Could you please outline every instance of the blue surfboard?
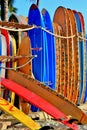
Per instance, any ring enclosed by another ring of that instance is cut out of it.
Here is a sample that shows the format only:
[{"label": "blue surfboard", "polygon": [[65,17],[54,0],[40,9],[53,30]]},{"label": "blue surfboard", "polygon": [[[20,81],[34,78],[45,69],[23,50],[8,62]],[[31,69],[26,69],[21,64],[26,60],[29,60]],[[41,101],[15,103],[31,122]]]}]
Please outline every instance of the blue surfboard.
[{"label": "blue surfboard", "polygon": [[[86,85],[87,84],[86,81],[87,83],[86,77],[87,79],[86,72],[87,74],[86,69],[87,71],[86,62],[87,57],[86,59],[87,54],[85,53],[87,53],[86,49],[87,51],[86,46],[86,41],[83,39],[82,38],[84,50],[83,58],[84,56],[84,64],[83,62],[84,69],[83,70],[84,74],[83,85],[83,89],[82,94],[81,103],[85,103],[84,98],[85,97]],[[79,17],[80,19],[82,31],[81,35],[82,37],[86,38],[85,31],[85,25],[84,18],[81,12],[78,12]]]},{"label": "blue surfboard", "polygon": [[[82,93],[84,85],[84,80],[83,82],[84,78],[84,42],[79,40],[78,42],[79,46],[79,54],[80,58],[79,56],[80,60],[80,84],[79,82],[80,86],[79,85],[80,89],[78,90],[80,90],[78,100],[78,104],[80,104],[80,100],[82,96]],[[80,19],[78,13],[76,11],[72,11],[74,12],[74,17],[75,15],[77,29],[78,33],[81,33],[82,32],[82,28]]]},{"label": "blue surfboard", "polygon": [[[56,53],[54,40],[54,36],[50,35],[52,34],[46,33],[47,38],[47,42],[48,56],[48,62],[49,66],[48,64],[49,68],[48,67],[49,71],[48,69],[49,73],[49,80],[51,84],[50,83],[49,87],[55,90],[56,88],[56,54],[54,53]],[[45,27],[45,29],[46,29],[53,33],[53,28],[52,23],[49,12],[45,9],[43,9],[42,12],[43,19]]]},{"label": "blue surfboard", "polygon": [[[84,104],[87,100],[87,60],[86,62],[86,86],[84,99]],[[87,39],[86,41],[86,60],[87,58]],[[86,35],[86,40],[87,38],[87,33]]]},{"label": "blue surfboard", "polygon": [[[47,54],[48,56],[47,48],[46,44],[47,45],[46,31],[45,33],[41,28],[36,28],[32,30],[30,30],[28,31],[28,35],[31,41],[31,48],[41,48],[41,50],[32,50],[32,55],[37,55],[37,57],[36,58],[32,60],[32,71],[35,78],[36,79],[44,83],[44,84],[49,82],[48,71],[47,69],[48,67]],[[37,6],[34,4],[32,4],[29,10],[28,19],[28,24],[31,25],[37,25],[35,26],[43,27],[44,25],[42,21],[41,15],[39,10]],[[36,111],[35,109],[34,111]]]},{"label": "blue surfboard", "polygon": [[[10,56],[12,56],[12,39],[10,35],[9,34],[10,44]],[[12,67],[12,62],[10,62],[10,67]]]},{"label": "blue surfboard", "polygon": [[[48,81],[48,75],[46,71],[47,70],[46,67],[47,67],[46,62],[46,50],[47,52],[46,48],[46,44],[47,40],[46,37],[45,32],[40,29],[42,28],[35,28],[35,29],[28,31],[28,36],[30,37],[31,43],[31,47],[34,48],[43,48],[40,50],[32,50],[32,54],[35,55],[37,55],[37,58],[33,59],[32,64],[32,69],[35,79],[36,79],[44,83]],[[35,4],[32,4],[29,10],[28,19],[28,23],[29,25],[33,25],[33,24],[37,26],[41,26],[41,27],[43,26],[40,12],[38,8]]]}]

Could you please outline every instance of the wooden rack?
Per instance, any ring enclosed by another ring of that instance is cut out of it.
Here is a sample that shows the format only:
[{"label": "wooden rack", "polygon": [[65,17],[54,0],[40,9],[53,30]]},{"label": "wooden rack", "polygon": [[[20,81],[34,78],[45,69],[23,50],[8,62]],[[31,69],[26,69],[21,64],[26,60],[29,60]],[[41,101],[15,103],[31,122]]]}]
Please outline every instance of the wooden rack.
[{"label": "wooden rack", "polygon": [[4,27],[2,26],[7,27],[19,29],[24,29],[31,28],[33,26],[26,24],[28,25],[22,24],[21,24],[13,22],[0,21],[0,26]]}]

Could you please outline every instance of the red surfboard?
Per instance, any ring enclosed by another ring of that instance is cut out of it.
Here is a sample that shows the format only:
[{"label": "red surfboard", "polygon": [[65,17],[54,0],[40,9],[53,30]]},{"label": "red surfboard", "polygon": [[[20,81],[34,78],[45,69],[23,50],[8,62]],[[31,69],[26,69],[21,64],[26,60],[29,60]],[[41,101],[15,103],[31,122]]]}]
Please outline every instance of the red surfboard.
[{"label": "red surfboard", "polygon": [[[7,30],[3,29],[1,30],[1,34],[3,34],[5,36],[7,45],[7,56],[10,56],[10,43],[9,34]],[[6,99],[8,99],[9,95],[9,91],[7,90],[8,91],[4,90],[4,95],[2,96]],[[10,67],[10,62],[7,62],[6,65],[9,69]],[[6,76],[7,76],[7,75],[6,74]]]}]

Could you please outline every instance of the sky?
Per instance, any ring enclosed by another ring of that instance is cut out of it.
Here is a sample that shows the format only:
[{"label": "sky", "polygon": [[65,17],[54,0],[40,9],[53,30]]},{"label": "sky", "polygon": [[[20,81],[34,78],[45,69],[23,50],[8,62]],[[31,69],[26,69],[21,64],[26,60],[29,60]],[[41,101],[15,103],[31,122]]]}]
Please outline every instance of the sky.
[{"label": "sky", "polygon": [[[53,17],[56,9],[60,6],[62,6],[66,8],[71,8],[69,9],[75,10],[82,13],[84,17],[85,23],[86,33],[87,31],[87,0],[40,0],[39,7],[40,11],[44,8],[48,11],[51,17],[51,20],[53,20]],[[35,3],[35,0],[33,0],[33,2],[30,1],[32,0],[14,0],[15,2],[14,1],[14,6],[18,9],[17,14],[18,15],[28,16],[29,7],[30,7],[32,3]]]}]

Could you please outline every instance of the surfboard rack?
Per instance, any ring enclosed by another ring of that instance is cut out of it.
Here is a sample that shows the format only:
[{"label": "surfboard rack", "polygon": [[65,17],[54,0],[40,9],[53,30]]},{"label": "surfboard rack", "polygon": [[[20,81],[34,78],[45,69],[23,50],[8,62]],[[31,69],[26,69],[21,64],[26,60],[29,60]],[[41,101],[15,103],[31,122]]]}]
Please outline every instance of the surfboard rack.
[{"label": "surfboard rack", "polygon": [[32,48],[30,49],[35,51],[36,50],[37,51],[41,51],[42,49],[42,47],[38,48]]},{"label": "surfboard rack", "polygon": [[[56,37],[64,38],[65,40],[65,36],[58,36],[52,33],[48,30],[45,30],[47,29],[40,27],[35,26],[37,25],[32,25],[26,24],[28,25],[24,24],[20,24],[15,22],[12,22],[0,21],[0,28],[2,28],[6,30],[13,31],[20,31],[18,32],[23,31],[27,31],[34,28],[40,28],[45,31],[52,35],[54,35]],[[78,37],[81,39],[85,37],[80,37],[81,33],[80,35],[78,31],[78,36],[77,34],[73,35],[73,37],[77,37]],[[66,39],[69,38],[71,38],[72,36],[68,37],[66,37]],[[85,38],[85,40],[86,40],[86,39]]]},{"label": "surfboard rack", "polygon": [[0,24],[3,28],[5,26],[6,27],[19,29],[31,28],[33,26],[29,25],[21,24],[14,22],[12,22],[0,21]]},{"label": "surfboard rack", "polygon": [[6,62],[19,60],[24,58],[31,59],[33,57],[38,57],[35,55],[30,56],[26,55],[21,55],[17,56],[0,56],[0,62]]}]

